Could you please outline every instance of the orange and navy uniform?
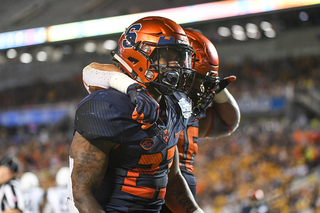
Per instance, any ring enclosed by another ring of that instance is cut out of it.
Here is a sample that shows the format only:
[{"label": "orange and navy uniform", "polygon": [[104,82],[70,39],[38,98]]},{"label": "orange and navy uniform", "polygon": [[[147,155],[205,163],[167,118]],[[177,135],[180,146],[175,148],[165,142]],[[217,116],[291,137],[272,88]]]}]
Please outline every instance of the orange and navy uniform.
[{"label": "orange and navy uniform", "polygon": [[156,124],[145,130],[141,130],[141,125],[131,118],[134,108],[128,96],[122,93],[112,89],[104,89],[95,92],[89,95],[80,103],[76,112],[76,117],[74,126],[75,130],[88,140],[99,139],[104,139],[118,144],[110,153],[109,164],[103,182],[99,188],[95,193],[95,197],[106,212],[159,212],[164,201],[167,182],[167,175],[173,159],[175,148],[179,138],[177,133],[186,128],[188,120],[183,117],[181,108],[179,106],[177,96],[165,96],[167,111],[167,117],[165,121],[158,119]]},{"label": "orange and navy uniform", "polygon": [[182,175],[184,176],[188,184],[190,189],[193,194],[194,198],[196,198],[196,183],[197,185],[193,171],[193,164],[194,158],[198,151],[198,146],[199,124],[199,119],[205,116],[205,112],[195,117],[193,116],[189,118],[188,124],[186,129],[181,132],[177,145],[179,153],[179,164]]}]

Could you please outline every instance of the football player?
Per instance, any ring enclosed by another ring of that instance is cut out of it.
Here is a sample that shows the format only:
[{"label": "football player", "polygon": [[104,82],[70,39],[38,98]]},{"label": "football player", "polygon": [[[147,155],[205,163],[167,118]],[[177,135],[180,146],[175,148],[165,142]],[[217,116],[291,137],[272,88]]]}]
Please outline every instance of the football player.
[{"label": "football player", "polygon": [[[119,62],[121,67],[132,79],[136,79],[140,83],[132,83],[135,81],[120,81],[128,96],[114,89],[104,89],[93,92],[81,101],[77,108],[74,125],[75,132],[70,151],[71,180],[69,186],[68,204],[71,212],[159,212],[164,202],[164,197],[172,202],[167,205],[172,211],[183,212],[203,212],[196,203],[179,169],[179,161],[176,146],[179,134],[186,126],[192,110],[190,101],[183,92],[188,91],[192,86],[195,72],[191,67],[193,50],[183,29],[177,24],[169,19],[161,17],[147,17],[134,22],[121,36],[119,42],[119,50],[115,57]],[[143,97],[152,97],[154,105],[159,107],[162,119],[158,118],[154,123],[146,122],[144,112],[131,103]],[[117,73],[113,76],[117,82]],[[134,121],[133,117],[140,122]]]},{"label": "football player", "polygon": [[[186,177],[194,195],[195,195],[195,183],[192,164],[197,151],[197,137],[218,137],[230,135],[238,126],[240,121],[240,113],[239,108],[235,100],[226,87],[230,83],[236,79],[233,75],[222,80],[218,78],[219,62],[219,58],[216,49],[209,39],[195,30],[189,29],[184,29],[196,53],[195,68],[197,72],[194,84],[188,95],[192,100],[194,108],[194,116],[189,119],[188,129],[183,131],[180,135],[178,144],[180,160],[180,166],[182,170],[182,174]],[[128,87],[138,83],[122,73],[115,65],[107,64],[92,63],[83,69],[83,82],[85,87],[89,93],[104,88],[112,87],[124,93],[126,93]],[[132,103],[137,104],[138,111],[143,115],[146,122],[154,120],[157,106],[148,96],[140,96]],[[199,133],[199,120],[200,119],[201,130]],[[129,97],[134,100],[136,97]],[[127,95],[131,96],[131,92]]]},{"label": "football player", "polygon": [[38,213],[42,212],[42,207],[44,203],[45,194],[45,190],[44,189],[40,187],[39,182],[37,175],[31,172],[26,172],[21,176],[20,181],[25,200],[25,208],[24,213]]},{"label": "football player", "polygon": [[[230,134],[238,127],[240,119],[240,113],[239,108],[235,100],[225,87],[231,82],[235,80],[235,76],[231,76],[220,81],[217,75],[219,67],[219,58],[215,47],[207,38],[197,31],[189,29],[184,29],[196,53],[195,68],[197,72],[196,79],[192,89],[189,94],[193,101],[196,116],[189,118],[188,128],[180,134],[178,143],[180,162],[180,168],[183,175],[186,179],[195,198],[196,196],[196,183],[193,171],[193,160],[198,150],[197,141],[198,137],[217,137],[226,136]],[[136,83],[123,74],[117,74],[122,72],[115,65],[92,63],[83,70],[83,81],[86,88],[89,92],[110,86],[124,93],[128,85]],[[152,104],[154,102],[148,100],[147,96],[140,96],[145,99],[138,101],[138,107],[141,105],[140,110],[145,110],[143,114],[152,117],[150,114],[157,111]],[[199,134],[199,119],[203,118],[200,120],[201,130]],[[118,77],[106,77],[114,75]],[[128,84],[124,84],[121,82],[128,82]],[[150,102],[149,107],[145,106]]]},{"label": "football player", "polygon": [[[196,53],[195,68],[196,72],[196,77],[193,86],[188,95],[192,100],[194,108],[194,115],[189,119],[188,126],[179,136],[178,144],[177,145],[179,153],[179,165],[182,174],[186,180],[196,200],[196,180],[193,171],[193,162],[198,150],[197,138],[215,138],[230,135],[238,127],[240,120],[240,111],[237,103],[226,87],[230,83],[236,79],[233,75],[222,80],[220,80],[218,76],[219,64],[219,57],[216,49],[210,40],[196,30],[188,29],[184,29]],[[165,204],[161,210],[162,213],[171,212]],[[167,204],[169,201],[165,200]]]},{"label": "football player", "polygon": [[20,165],[19,159],[14,156],[4,156],[0,161],[0,213],[20,213],[24,211],[25,205],[24,198],[19,179],[17,177]]},{"label": "football player", "polygon": [[67,167],[61,167],[56,174],[55,180],[56,186],[48,188],[47,193],[47,203],[43,212],[46,213],[46,212],[59,213],[68,213],[70,212],[67,205],[67,193],[68,189],[67,188],[69,177],[70,169]]}]

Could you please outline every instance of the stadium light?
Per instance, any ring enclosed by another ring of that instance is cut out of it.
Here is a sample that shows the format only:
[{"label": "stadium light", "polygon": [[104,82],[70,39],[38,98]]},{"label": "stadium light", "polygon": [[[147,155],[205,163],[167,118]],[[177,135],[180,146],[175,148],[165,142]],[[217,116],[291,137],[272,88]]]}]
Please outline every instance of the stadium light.
[{"label": "stadium light", "polygon": [[[184,24],[212,20],[216,20],[224,18],[233,17],[251,14],[255,14],[273,11],[277,11],[286,9],[295,8],[320,4],[320,0],[296,0],[292,1],[284,0],[271,1],[261,0],[226,0],[224,1],[220,1],[166,9],[125,15],[98,19],[76,22],[31,29],[10,32],[0,33],[0,49],[5,49],[40,44],[48,42],[64,41],[74,39],[113,34],[123,32],[128,25],[134,20],[137,20],[143,17],[153,15],[166,17],[175,21],[179,24]],[[192,12],[192,16],[188,15]]]},{"label": "stadium light", "polygon": [[247,23],[246,26],[246,33],[248,37],[248,38],[259,39],[261,38],[261,35],[257,26],[258,25],[256,25],[252,23]]},{"label": "stadium light", "polygon": [[20,56],[20,61],[23,63],[27,64],[32,62],[33,58],[31,54],[29,53],[22,53]]},{"label": "stadium light", "polygon": [[303,11],[302,10],[299,14],[299,18],[300,20],[306,22],[304,21],[308,21],[309,17],[308,13],[307,13]]},{"label": "stadium light", "polygon": [[36,55],[36,59],[41,62],[47,61],[48,60],[48,56],[47,52],[46,52],[42,50],[43,51],[39,51]]},{"label": "stadium light", "polygon": [[222,27],[217,28],[219,29],[217,30],[219,35],[223,37],[229,37],[231,34],[231,32],[229,28],[221,26]]},{"label": "stadium light", "polygon": [[12,59],[16,58],[17,56],[17,51],[14,49],[9,49],[6,54],[7,58]]},{"label": "stadium light", "polygon": [[232,33],[232,35],[234,39],[242,41],[246,40],[246,38],[247,38],[243,27],[239,25],[234,25],[231,27]]},{"label": "stadium light", "polygon": [[265,36],[269,38],[273,38],[277,35],[276,34],[275,30],[274,30],[270,28],[270,29],[264,32]]},{"label": "stadium light", "polygon": [[97,49],[97,44],[95,42],[91,41],[87,41],[84,45],[84,47],[83,47],[85,52],[92,53],[96,51]]},{"label": "stadium light", "polygon": [[266,21],[262,21],[260,24],[261,29],[265,31],[270,30],[268,29],[272,29],[272,24],[271,23]]},{"label": "stadium light", "polygon": [[117,42],[113,40],[107,40],[103,43],[103,47],[107,50],[115,50],[117,47]]}]

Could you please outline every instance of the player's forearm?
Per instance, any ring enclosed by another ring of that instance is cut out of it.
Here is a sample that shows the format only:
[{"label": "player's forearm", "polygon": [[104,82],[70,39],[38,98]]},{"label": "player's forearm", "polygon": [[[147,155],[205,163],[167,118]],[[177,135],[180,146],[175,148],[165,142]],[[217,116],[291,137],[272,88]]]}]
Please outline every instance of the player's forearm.
[{"label": "player's forearm", "polygon": [[81,166],[75,166],[73,169],[71,178],[72,184],[72,188],[74,207],[78,210],[74,212],[87,213],[100,213],[104,212],[99,204],[94,197],[92,193],[92,182],[95,180],[92,180],[92,174],[90,174],[90,171],[84,172],[81,168]]},{"label": "player's forearm", "polygon": [[72,206],[73,209],[75,207],[77,211],[73,211],[75,212],[86,213],[100,213],[104,212],[103,210],[97,201],[94,197],[92,193],[93,190],[90,188],[93,188],[91,184],[95,180],[92,180],[92,176],[88,170],[87,172],[81,171],[81,166],[75,166],[73,169],[71,178],[72,182],[72,188],[74,207]]},{"label": "player's forearm", "polygon": [[168,175],[168,184],[167,184],[165,200],[167,206],[172,212],[183,213],[191,213],[196,212],[201,213],[202,211],[197,204],[192,194],[186,181],[182,175],[179,166],[179,156],[178,149],[176,146],[175,150],[175,154],[173,160],[173,162]]},{"label": "player's forearm", "polygon": [[228,91],[229,90],[225,89],[218,94],[217,94],[213,102],[211,107],[207,109],[206,113],[206,117],[201,119],[199,125],[199,137],[211,137],[215,138],[229,135],[236,130],[239,124],[240,120],[240,111],[237,103],[233,97]]},{"label": "player's forearm", "polygon": [[165,202],[167,206],[172,212],[183,213],[190,213],[197,212],[201,213],[203,212],[197,204],[193,197],[192,193],[191,193],[185,180],[181,174],[182,173],[175,175],[172,180],[168,183],[167,188],[167,190],[165,198]]},{"label": "player's forearm", "polygon": [[70,165],[71,171],[72,192],[74,205],[78,212],[85,213],[99,213],[104,212],[99,204],[94,197],[93,194],[97,189],[100,185],[103,179],[108,163],[108,156],[110,149],[114,146],[111,143],[102,141],[97,142],[89,142],[76,132],[70,148]]},{"label": "player's forearm", "polygon": [[86,194],[82,194],[79,196],[74,196],[74,200],[76,208],[77,208],[78,212],[83,213],[105,213],[99,204],[90,192]]},{"label": "player's forearm", "polygon": [[223,103],[219,103],[215,102],[212,103],[212,107],[214,110],[225,124],[228,126],[231,132],[235,131],[239,124],[240,120],[240,111],[238,105],[233,97],[233,96],[230,95],[228,101]]}]

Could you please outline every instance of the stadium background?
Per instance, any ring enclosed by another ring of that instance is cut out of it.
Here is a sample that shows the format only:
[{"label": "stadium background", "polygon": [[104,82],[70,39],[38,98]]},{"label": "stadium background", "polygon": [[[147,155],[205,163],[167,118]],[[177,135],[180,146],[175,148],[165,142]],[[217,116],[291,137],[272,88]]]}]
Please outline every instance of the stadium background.
[{"label": "stadium background", "polygon": [[[237,75],[237,80],[230,85],[229,89],[238,102],[242,116],[240,126],[231,136],[217,139],[199,139],[199,153],[195,160],[195,173],[198,183],[198,203],[208,212],[245,212],[264,211],[266,206],[273,212],[320,212],[319,182],[320,178],[319,160],[320,124],[320,92],[319,88],[320,66],[320,6],[319,1],[316,5],[250,14],[241,14],[234,16],[181,24],[182,26],[198,29],[213,42],[218,51],[220,59],[219,76]],[[114,48],[120,33],[105,35],[9,48],[0,48],[0,156],[11,154],[17,155],[23,165],[21,172],[32,171],[38,175],[42,187],[46,189],[54,184],[55,175],[59,168],[67,165],[69,146],[72,139],[73,116],[76,105],[86,94],[81,78],[82,68],[92,62],[111,63],[110,51]],[[0,10],[0,28],[0,47],[4,40],[2,33],[74,22],[194,5],[195,1],[187,0],[132,1],[118,0],[97,0],[89,1],[81,0],[57,1],[49,0],[17,1],[2,0]],[[213,2],[203,0],[195,2],[199,4]],[[128,20],[128,25],[136,20]]]}]

